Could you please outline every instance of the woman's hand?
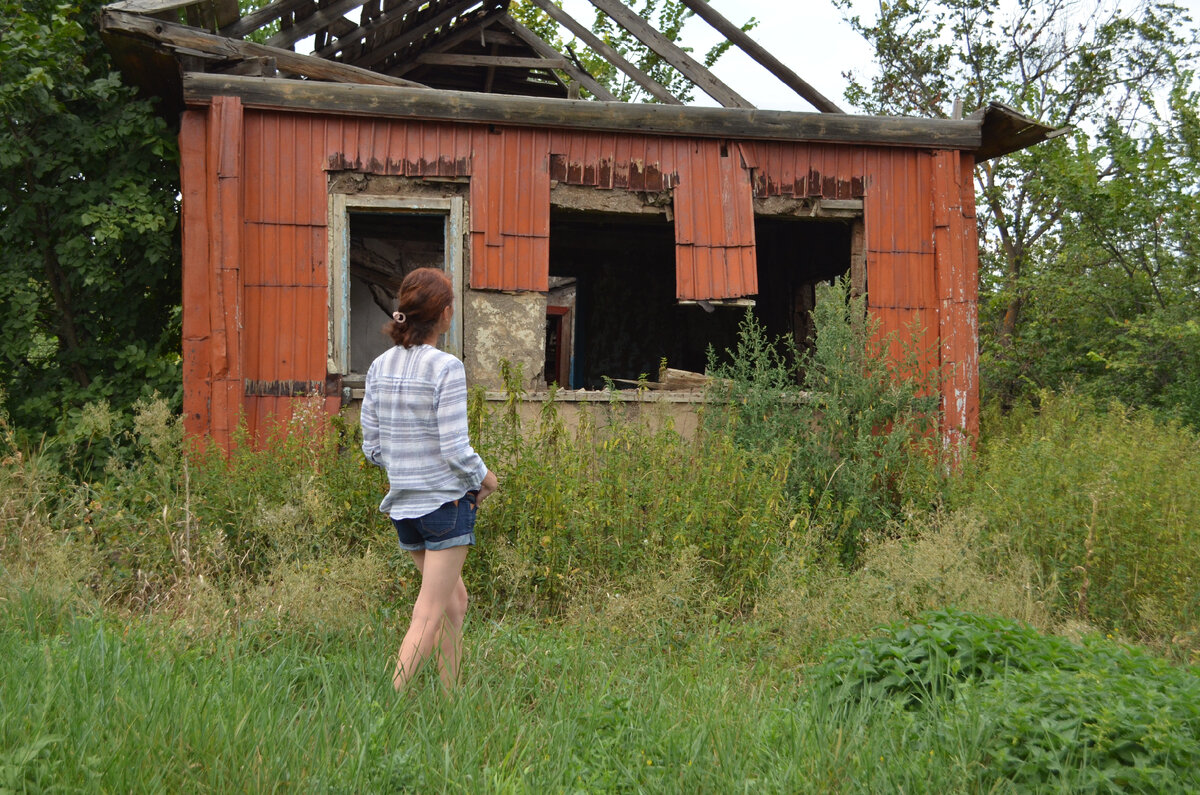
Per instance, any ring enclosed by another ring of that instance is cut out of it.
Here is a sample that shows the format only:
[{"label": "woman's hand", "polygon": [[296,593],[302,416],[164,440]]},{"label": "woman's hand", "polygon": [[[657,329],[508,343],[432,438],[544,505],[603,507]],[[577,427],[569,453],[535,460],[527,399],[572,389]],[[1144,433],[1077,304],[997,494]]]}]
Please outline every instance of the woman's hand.
[{"label": "woman's hand", "polygon": [[481,504],[484,500],[498,489],[499,484],[496,476],[490,469],[485,476],[481,484],[476,498],[477,504]]}]

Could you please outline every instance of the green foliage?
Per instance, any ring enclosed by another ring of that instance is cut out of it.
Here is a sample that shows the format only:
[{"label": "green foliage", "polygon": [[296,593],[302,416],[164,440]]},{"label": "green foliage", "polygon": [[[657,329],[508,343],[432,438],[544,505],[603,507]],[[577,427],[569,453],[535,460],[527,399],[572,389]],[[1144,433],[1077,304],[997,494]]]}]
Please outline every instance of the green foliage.
[{"label": "green foliage", "polygon": [[787,459],[779,456],[759,456],[733,445],[727,437],[703,434],[689,441],[678,434],[667,420],[644,415],[624,416],[622,403],[599,407],[598,416],[584,412],[574,433],[568,433],[550,394],[533,429],[523,428],[516,410],[522,376],[505,366],[509,400],[497,414],[488,413],[480,400],[472,401],[471,420],[475,447],[502,479],[502,488],[479,514],[480,533],[488,539],[489,553],[467,559],[472,580],[500,602],[560,609],[571,595],[627,581],[635,574],[666,564],[678,550],[694,549],[719,597],[735,607],[748,605],[768,568],[774,548],[763,539],[786,543],[780,536],[791,518],[785,492]]},{"label": "green foliage", "polygon": [[110,71],[109,60],[90,18],[101,4],[96,0],[64,6],[49,0],[1,0],[0,13],[6,25],[0,40],[0,109],[5,129],[0,138],[0,349],[0,380],[5,384],[12,423],[32,434],[73,428],[85,403],[106,401],[121,410],[159,391],[177,405],[180,391],[178,237],[176,233],[178,178],[174,140],[161,119]]},{"label": "green foliage", "polygon": [[1200,57],[1193,19],[1169,1],[1125,5],[1054,3],[1030,0],[999,4],[977,0],[902,1],[882,5],[876,18],[864,20],[847,0],[837,0],[853,27],[874,46],[879,73],[868,82],[852,78],[847,98],[872,113],[949,117],[956,99],[969,111],[997,99],[1051,126],[1071,129],[1055,140],[979,164],[975,174],[981,233],[981,383],[984,394],[1006,407],[1040,389],[1070,386],[1103,398],[1116,397],[1131,404],[1164,408],[1195,424],[1200,339],[1192,332],[1200,289],[1196,226],[1200,223],[1200,178],[1195,71]]},{"label": "green foliage", "polygon": [[1039,411],[1022,413],[980,451],[979,470],[959,499],[972,505],[986,517],[990,533],[1040,563],[1045,580],[1054,585],[1057,609],[1103,626],[1145,636],[1160,635],[1163,626],[1173,627],[1174,643],[1182,650],[1195,649],[1200,635],[1200,605],[1197,575],[1200,570],[1200,495],[1194,485],[1200,481],[1200,438],[1186,427],[1114,405],[1104,412],[1079,397],[1044,395]]},{"label": "green foliage", "polygon": [[812,674],[815,692],[860,703],[896,699],[908,708],[926,711],[925,719],[981,726],[979,785],[986,789],[1006,783],[1031,792],[1067,787],[1076,792],[1186,792],[1200,783],[1200,670],[1178,668],[1136,649],[1125,649],[1102,639],[1080,645],[1040,634],[1016,622],[971,615],[950,609],[931,612],[912,624],[892,625],[873,637],[836,645]]},{"label": "green foliage", "polygon": [[[723,363],[710,351],[708,371],[717,379],[712,404],[706,408],[705,421],[711,429],[725,432],[746,450],[788,458],[788,490],[799,512],[827,538],[844,564],[853,567],[870,539],[888,531],[910,511],[925,510],[938,501],[944,476],[936,449],[937,373],[923,374],[920,328],[913,327],[907,339],[880,334],[878,321],[867,314],[863,298],[850,298],[848,284],[820,285],[813,317],[816,336],[814,349],[800,358],[786,341],[770,342],[750,311],[740,327],[738,350],[727,352]],[[802,371],[802,388],[796,388],[797,370]],[[890,359],[892,349],[902,352],[898,360]]]}]

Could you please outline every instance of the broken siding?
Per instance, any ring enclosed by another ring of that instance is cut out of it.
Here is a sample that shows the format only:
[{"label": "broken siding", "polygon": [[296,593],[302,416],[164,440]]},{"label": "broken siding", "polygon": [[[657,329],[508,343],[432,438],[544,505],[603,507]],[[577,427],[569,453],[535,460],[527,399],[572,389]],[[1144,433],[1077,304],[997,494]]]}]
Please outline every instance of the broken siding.
[{"label": "broken siding", "polygon": [[[327,344],[327,169],[411,176],[471,177],[472,287],[544,291],[547,287],[550,180],[609,189],[674,191],[681,294],[713,298],[757,292],[752,197],[863,198],[869,305],[888,334],[917,319],[942,339],[926,366],[949,365],[963,373],[944,388],[948,427],[977,428],[975,297],[976,248],[970,157],[912,149],[807,143],[761,142],[723,143],[683,138],[535,130],[436,122],[381,121],[268,111],[243,113],[237,99],[217,98],[207,110],[186,112],[180,138],[183,152],[186,411],[190,430],[209,429],[220,442],[228,439],[243,409],[256,436],[269,416],[288,417],[297,385],[323,382]],[[332,393],[325,398],[332,411],[339,398]]]}]

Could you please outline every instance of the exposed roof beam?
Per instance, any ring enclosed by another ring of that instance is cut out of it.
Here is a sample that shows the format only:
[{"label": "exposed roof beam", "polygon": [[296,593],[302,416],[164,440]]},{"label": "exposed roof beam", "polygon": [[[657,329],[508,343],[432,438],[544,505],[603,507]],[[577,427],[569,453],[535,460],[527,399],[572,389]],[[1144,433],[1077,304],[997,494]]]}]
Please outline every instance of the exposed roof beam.
[{"label": "exposed roof beam", "polygon": [[119,0],[121,1],[106,5],[105,8],[117,11],[150,15],[194,5],[204,0]]},{"label": "exposed roof beam", "polygon": [[446,90],[432,91],[400,87],[318,83],[308,81],[187,73],[182,80],[185,102],[201,106],[217,96],[239,96],[246,106],[390,118],[443,120],[600,131],[753,140],[815,141],[976,151],[982,145],[982,119],[952,120],[814,113],[540,98]]},{"label": "exposed roof beam", "polygon": [[706,0],[680,0],[687,6],[719,32],[820,111],[830,113],[840,113],[845,112],[801,78],[737,26],[713,9]]},{"label": "exposed roof beam", "polygon": [[450,5],[439,14],[419,25],[402,32],[382,43],[374,46],[370,51],[355,59],[355,64],[370,67],[395,55],[401,50],[419,41],[462,14],[471,6],[476,4],[472,1]]},{"label": "exposed roof beam", "polygon": [[198,51],[225,58],[243,60],[267,56],[274,58],[280,70],[322,81],[423,88],[419,83],[392,77],[356,67],[296,53],[285,49],[243,41],[205,32],[198,29],[136,14],[105,9],[101,13],[100,30],[141,38],[175,49],[181,48]]},{"label": "exposed roof beam", "polygon": [[[494,21],[504,14],[503,10],[490,11],[490,12],[466,25],[456,26],[454,30],[443,38],[431,44],[429,51],[445,51],[477,35],[481,36],[481,40],[489,36],[506,36],[512,42],[513,34],[487,29]],[[388,73],[396,76],[400,76],[421,65],[410,61],[395,66],[389,69]]]},{"label": "exposed roof beam", "polygon": [[[536,52],[546,58],[560,58],[564,56],[531,31],[506,14],[500,18],[500,23],[511,30],[524,41]],[[567,67],[563,70],[590,92],[597,98],[606,102],[616,102],[617,98],[606,88],[600,84],[589,74],[569,61]]]},{"label": "exposed roof beam", "polygon": [[478,55],[447,53],[423,53],[415,57],[416,62],[425,65],[514,68],[535,69],[566,69],[570,61],[563,57],[552,59],[538,57],[534,58],[494,55]]},{"label": "exposed roof beam", "polygon": [[605,43],[591,31],[550,0],[531,0],[553,19],[561,24],[593,50],[629,76],[656,98],[668,104],[684,104],[660,84],[624,58],[620,53]]},{"label": "exposed roof beam", "polygon": [[311,15],[301,20],[296,21],[291,27],[281,30],[266,40],[267,45],[289,48],[297,42],[329,25],[353,9],[363,5],[363,0],[341,0],[330,5],[318,9]]},{"label": "exposed roof beam", "polygon": [[708,70],[626,6],[621,0],[590,0],[591,3],[632,34],[703,91],[726,107],[754,108],[754,106],[717,78]]},{"label": "exposed roof beam", "polygon": [[312,0],[274,0],[263,7],[247,15],[218,31],[221,35],[233,38],[242,38],[246,35],[302,7],[311,5]]},{"label": "exposed roof beam", "polygon": [[[422,5],[428,4],[430,0],[409,0],[396,8],[389,9],[380,16],[365,25],[361,25],[354,30],[337,39],[313,54],[325,58],[331,57],[340,51],[363,44],[370,33],[381,30],[402,21],[407,15],[420,9]],[[444,17],[448,19],[477,4],[479,0],[464,0],[449,6],[437,19]],[[380,60],[394,53],[397,47],[381,56]],[[391,42],[385,42],[377,49],[386,49]],[[406,35],[402,33],[391,41],[402,39]],[[378,51],[374,48],[368,55]]]}]

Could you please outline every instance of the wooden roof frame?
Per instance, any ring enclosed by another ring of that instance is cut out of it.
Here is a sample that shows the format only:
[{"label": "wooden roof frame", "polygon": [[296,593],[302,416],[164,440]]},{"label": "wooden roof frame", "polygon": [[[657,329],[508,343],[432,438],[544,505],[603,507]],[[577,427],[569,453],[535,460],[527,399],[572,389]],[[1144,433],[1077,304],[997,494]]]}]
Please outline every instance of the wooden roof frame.
[{"label": "wooden roof frame", "polygon": [[[621,103],[585,69],[572,52],[561,53],[506,13],[510,0],[319,0],[277,0],[240,19],[236,0],[119,0],[101,10],[100,29],[120,69],[150,92],[164,98],[165,112],[207,101],[222,92],[239,96],[249,105],[419,118],[445,119],[753,139],[810,140],[961,149],[983,160],[1024,148],[1061,133],[996,102],[961,120],[858,116],[845,113],[702,0],[682,0],[684,4],[816,108],[816,113],[760,111],[618,0],[588,0],[722,106],[718,108],[686,106],[667,89],[614,50],[550,0],[531,0],[547,15],[647,91],[661,104]],[[294,47],[312,37],[313,53],[301,55]],[[270,32],[263,44],[245,38],[259,31]],[[598,101],[576,100],[578,85]],[[464,89],[462,74],[483,75]],[[358,22],[346,17],[358,10]]]}]

